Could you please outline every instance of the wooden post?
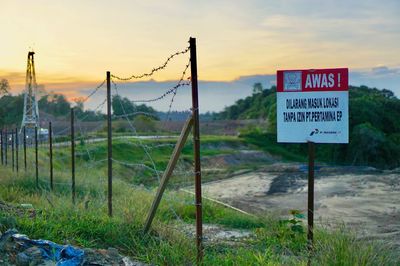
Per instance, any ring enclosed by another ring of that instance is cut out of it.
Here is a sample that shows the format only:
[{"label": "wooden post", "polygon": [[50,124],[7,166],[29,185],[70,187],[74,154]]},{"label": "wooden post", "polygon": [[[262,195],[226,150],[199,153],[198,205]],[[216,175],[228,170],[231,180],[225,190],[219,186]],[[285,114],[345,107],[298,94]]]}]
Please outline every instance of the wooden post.
[{"label": "wooden post", "polygon": [[156,196],[152,204],[150,211],[146,220],[146,221],[144,230],[146,234],[150,228],[152,222],[164,192],[169,179],[172,174],[178,160],[181,152],[185,144],[193,124],[193,117],[191,116],[185,123],[171,157],[161,179],[160,184],[157,191]]},{"label": "wooden post", "polygon": [[106,74],[107,82],[107,125],[108,133],[107,137],[108,143],[108,214],[111,218],[113,214],[112,201],[112,133],[111,106],[111,86],[110,73],[108,70]]},{"label": "wooden post", "polygon": [[15,139],[13,130],[11,130],[11,149],[12,157],[11,155],[12,159],[12,171],[16,170],[15,169],[15,155],[14,157],[15,151]]},{"label": "wooden post", "polygon": [[53,180],[53,151],[52,134],[52,124],[50,120],[49,123],[49,148],[50,172],[50,188],[53,192],[54,189]]},{"label": "wooden post", "polygon": [[307,236],[308,242],[308,247],[309,251],[313,251],[313,234],[314,212],[314,169],[315,151],[315,147],[313,142],[308,142],[308,153],[309,158],[308,165],[308,232]]},{"label": "wooden post", "polygon": [[75,204],[75,195],[76,191],[75,190],[75,142],[74,123],[74,108],[71,108],[71,166],[72,184],[72,188],[71,186],[72,192],[72,203]]},{"label": "wooden post", "polygon": [[23,144],[24,148],[23,146],[24,152],[24,168],[26,172],[27,169],[27,154],[26,139],[26,128],[24,125],[23,132]]},{"label": "wooden post", "polygon": [[196,42],[196,38],[190,38],[190,51],[191,73],[192,95],[192,110],[194,122],[193,128],[194,148],[195,188],[196,216],[196,227],[197,259],[197,263],[201,264],[203,257],[203,247],[202,240],[203,236],[202,219],[202,203],[201,180],[201,174],[200,151],[200,141],[199,118],[198,89],[197,68]]},{"label": "wooden post", "polygon": [[39,188],[39,184],[38,169],[38,129],[36,125],[35,127],[35,166],[36,172],[35,170],[36,176],[36,184],[37,188]]},{"label": "wooden post", "polygon": [[16,128],[15,131],[15,144],[16,150],[15,148],[16,153],[15,151],[16,161],[16,171],[18,174],[19,170],[19,141],[18,128]]}]

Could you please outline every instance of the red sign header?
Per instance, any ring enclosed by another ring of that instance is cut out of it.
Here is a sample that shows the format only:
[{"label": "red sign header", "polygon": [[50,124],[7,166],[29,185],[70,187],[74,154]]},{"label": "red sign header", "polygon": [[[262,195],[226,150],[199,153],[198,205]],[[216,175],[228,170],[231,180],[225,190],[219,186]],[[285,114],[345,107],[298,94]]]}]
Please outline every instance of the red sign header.
[{"label": "red sign header", "polygon": [[336,68],[334,69],[319,69],[297,70],[283,70],[277,71],[277,92],[305,92],[328,91],[348,91],[348,68]]}]

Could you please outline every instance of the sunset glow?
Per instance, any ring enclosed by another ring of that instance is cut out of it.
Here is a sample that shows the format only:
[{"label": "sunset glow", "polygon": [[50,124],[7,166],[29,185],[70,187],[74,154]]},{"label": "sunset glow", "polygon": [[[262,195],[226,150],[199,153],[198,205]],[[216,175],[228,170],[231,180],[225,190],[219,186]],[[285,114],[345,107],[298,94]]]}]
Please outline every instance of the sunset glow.
[{"label": "sunset glow", "polygon": [[[400,65],[400,21],[397,14],[400,9],[399,1],[258,1],[179,1],[80,1],[55,1],[43,0],[34,2],[3,0],[1,4],[2,14],[0,21],[2,36],[0,44],[0,77],[8,79],[14,92],[20,91],[24,84],[27,52],[32,48],[36,53],[36,68],[38,83],[44,85],[46,90],[57,91],[74,95],[74,89],[91,86],[102,81],[107,70],[122,76],[146,71],[159,64],[171,53],[185,49],[190,36],[197,37],[198,47],[199,76],[200,80],[224,81],[233,80],[241,76],[260,74],[273,74],[279,69],[334,67],[348,67],[352,70],[371,69],[378,66],[398,69]],[[187,61],[187,56],[183,56],[164,72],[153,78],[159,81],[177,79],[182,67]]]}]

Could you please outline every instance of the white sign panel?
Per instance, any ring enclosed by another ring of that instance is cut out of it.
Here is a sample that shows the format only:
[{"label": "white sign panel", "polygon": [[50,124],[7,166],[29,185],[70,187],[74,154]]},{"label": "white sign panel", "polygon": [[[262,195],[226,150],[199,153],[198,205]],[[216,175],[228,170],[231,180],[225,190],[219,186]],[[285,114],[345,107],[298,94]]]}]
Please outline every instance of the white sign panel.
[{"label": "white sign panel", "polygon": [[306,70],[278,71],[277,78],[277,141],[287,143],[302,143],[306,142],[325,143],[348,143],[349,137],[348,120],[349,122],[348,105],[348,69],[321,69],[319,70]]}]

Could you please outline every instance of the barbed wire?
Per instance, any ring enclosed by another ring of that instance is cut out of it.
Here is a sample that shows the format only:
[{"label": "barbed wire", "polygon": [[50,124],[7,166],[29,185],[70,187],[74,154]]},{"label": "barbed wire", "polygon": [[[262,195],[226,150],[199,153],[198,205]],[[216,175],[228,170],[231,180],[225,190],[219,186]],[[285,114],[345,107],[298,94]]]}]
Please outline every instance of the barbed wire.
[{"label": "barbed wire", "polygon": [[[157,176],[158,181],[160,182],[160,176],[155,164],[155,163],[149,152],[148,148],[142,142],[140,138],[138,138],[139,145],[141,146],[144,151],[146,155],[150,161]],[[138,136],[137,130],[136,129],[133,125],[128,116],[126,116],[126,112],[120,97],[117,97],[117,100],[118,98],[122,110],[125,115],[124,117],[128,123],[130,127],[135,135]],[[114,81],[113,83],[115,92],[117,96],[119,96],[117,84]]]},{"label": "barbed wire", "polygon": [[[160,183],[160,175],[164,172],[157,169],[155,161],[150,152],[151,149],[166,147],[171,148],[176,145],[169,143],[164,143],[160,141],[150,142],[143,141],[130,117],[137,115],[142,115],[155,116],[154,114],[136,111],[137,112],[127,113],[120,96],[118,97],[123,113],[122,115],[113,115],[114,118],[125,118],[138,141],[133,141],[135,145],[140,146],[144,152],[143,158],[134,163],[117,160],[112,157],[112,161],[126,167],[132,167],[143,168],[140,173],[153,176],[156,175]],[[81,117],[77,117],[75,122],[81,136],[77,136],[77,140],[84,141],[84,146],[76,155],[80,158],[79,165],[81,169],[77,172],[77,176],[87,173],[90,168],[98,169],[95,167],[100,163],[105,162],[107,159],[96,160],[96,154],[93,149],[94,145],[86,145],[86,143],[92,143],[106,139],[100,138],[91,139],[90,134],[81,124],[92,114],[85,114]],[[163,93],[161,96],[151,99],[130,101],[134,103],[147,103],[159,101],[167,97],[172,96],[168,106],[167,121],[170,115],[174,101],[180,87],[191,86],[191,77],[186,77],[186,73],[190,65],[190,59],[189,59],[177,84]],[[146,73],[138,75],[132,75],[129,77],[120,77],[116,75],[111,75],[115,93],[119,96],[117,85],[113,79],[117,80],[126,81],[152,76],[153,74],[166,68],[169,63],[173,58],[187,53],[190,49],[190,46],[183,50],[170,55],[163,64]],[[63,169],[58,169],[60,178],[52,183],[62,186],[69,186],[73,183],[67,179],[67,174],[63,172]],[[93,89],[81,102],[86,102],[98,92],[104,86],[105,80]],[[88,182],[84,179],[76,178],[77,185],[91,189],[92,182]],[[182,165],[181,175],[192,176],[192,171],[185,171],[186,162],[181,161]],[[63,147],[69,145],[69,139],[53,147],[60,147],[59,151],[63,151]],[[61,152],[55,160],[59,159],[67,162],[64,158],[69,159],[68,154]],[[71,129],[69,125],[56,133],[55,137]],[[94,110],[94,112],[102,108],[107,101],[105,98]],[[177,219],[181,220],[179,216],[168,201],[169,207]],[[43,178],[43,174],[38,180],[44,184],[48,185],[49,181]],[[106,184],[106,180],[104,176],[100,176],[100,185]],[[165,198],[170,199],[172,196],[174,201],[179,202],[173,195],[166,194]],[[41,164],[40,168],[47,171],[47,164]],[[99,127],[103,126],[104,117],[101,119]],[[95,172],[96,174],[92,176],[96,178],[99,172]],[[68,118],[69,112],[63,115]],[[34,164],[33,160],[29,160],[31,164]],[[97,129],[97,125],[91,124]],[[119,137],[122,139],[129,139],[124,137]],[[93,128],[89,129],[92,133]],[[153,145],[145,145],[151,143]],[[163,149],[167,151],[170,149]],[[150,170],[151,172],[145,170]]]},{"label": "barbed wire", "polygon": [[95,94],[96,94],[99,89],[105,84],[106,80],[105,78],[102,82],[103,83],[101,83],[93,89],[91,93],[86,97],[85,98],[82,102],[84,103],[85,102]]},{"label": "barbed wire", "polygon": [[[88,122],[83,122],[79,121],[77,124],[81,131],[81,135],[79,136],[78,134],[77,139],[79,140],[83,139],[89,143],[97,142],[92,140],[93,136],[90,136],[89,134],[94,132],[95,133],[100,129],[105,126],[103,120],[99,121],[92,122],[97,124],[95,125],[91,125],[90,131],[86,130],[84,134],[84,132],[82,128],[82,123],[90,123]],[[85,140],[85,136],[86,134],[86,138]],[[105,140],[104,138],[103,140]]]},{"label": "barbed wire", "polygon": [[[53,133],[54,137],[59,136],[63,136],[61,134],[71,129],[70,125],[69,125],[58,131]],[[108,99],[104,99],[104,101],[103,101],[92,110],[95,112],[99,109],[103,107],[107,100]],[[82,122],[90,116],[92,114],[87,114],[82,118],[80,118],[76,117],[77,122]],[[70,113],[66,114],[68,115],[63,115],[66,117],[70,116]],[[96,122],[95,120],[94,122]],[[66,123],[68,123],[67,121]]]},{"label": "barbed wire", "polygon": [[129,163],[117,160],[113,158],[112,161],[124,166],[133,167],[138,167],[142,168],[147,169],[154,172],[162,173],[164,171],[161,171],[154,169],[150,167],[145,164],[141,163]]},{"label": "barbed wire", "polygon": [[[161,183],[160,174],[164,172],[162,171],[157,170],[154,160],[151,156],[149,150],[151,149],[145,145],[143,143],[140,138],[138,138],[139,142],[139,144],[142,148],[151,163],[153,168],[149,167],[150,166],[140,164],[141,168],[143,165],[147,169],[152,169],[153,173],[154,171],[155,173],[159,183],[160,181]],[[121,100],[121,97],[117,97],[120,103],[122,110],[125,115],[125,119],[127,120],[129,125],[133,131],[136,136],[138,136],[136,129],[133,125],[129,118],[126,114],[126,112]],[[170,210],[173,214],[178,220],[182,220],[175,210],[174,209],[170,202],[167,200],[167,203]],[[117,84],[113,81],[114,89],[117,96],[119,96]],[[122,164],[126,165],[124,166],[133,165],[128,163],[118,161],[118,163]],[[185,71],[184,71],[183,76],[185,75]],[[139,164],[135,164],[136,167]],[[166,196],[167,199],[170,197]],[[187,67],[186,66],[185,70],[187,69]],[[183,78],[180,79],[183,80]],[[171,103],[170,106],[172,106]]]},{"label": "barbed wire", "polygon": [[133,100],[130,102],[135,103],[146,103],[153,102],[161,100],[166,97],[172,93],[176,94],[176,90],[180,87],[186,86],[190,86],[191,85],[191,81],[182,83],[182,80],[180,80],[178,84],[173,87],[169,89],[160,96],[155,98],[143,100]]},{"label": "barbed wire", "polygon": [[131,116],[142,115],[155,118],[157,118],[159,117],[155,114],[147,112],[137,111],[138,112],[133,112],[125,114],[119,115],[114,115],[113,113],[112,117],[117,118],[122,118],[128,116],[128,117]]},{"label": "barbed wire", "polygon": [[173,58],[179,55],[181,55],[187,53],[190,49],[190,47],[187,47],[187,48],[179,52],[172,54],[167,58],[165,62],[158,67],[152,69],[150,72],[137,75],[134,74],[128,77],[120,77],[112,74],[111,77],[122,81],[126,81],[134,79],[140,79],[144,77],[148,77],[153,75],[156,72],[164,69]]},{"label": "barbed wire", "polygon": [[84,136],[82,128],[82,122],[79,122],[78,124],[79,130],[81,134],[81,135],[82,136],[78,137],[78,141],[84,142],[84,147],[88,156],[89,160],[92,160],[92,158],[88,148],[87,147],[86,143],[84,139]]},{"label": "barbed wire", "polygon": [[[190,59],[188,63],[189,64],[186,64],[181,76],[179,80],[176,85],[164,92],[162,95],[155,98],[138,100],[133,100],[130,102],[135,103],[146,103],[155,102],[161,100],[166,97],[172,93],[173,93],[173,98],[175,97],[177,89],[180,87],[186,86],[190,86],[191,84],[191,77],[188,77],[185,79],[189,81],[185,82],[184,83],[185,76],[188,69],[190,65]],[[111,80],[114,85],[115,85],[115,81],[113,80]]]},{"label": "barbed wire", "polygon": [[[94,88],[93,88],[91,93],[82,100],[82,103],[88,102],[86,101],[88,100],[99,91],[100,88],[103,87],[107,80],[105,78],[101,83]],[[68,117],[70,115],[70,111],[67,112],[60,116],[62,116]]]},{"label": "barbed wire", "polygon": [[[107,99],[105,99],[91,111],[96,112],[101,108],[102,108],[107,101]],[[90,113],[88,114],[82,118],[79,119],[78,117],[78,119],[81,121],[79,122],[83,122],[86,118],[90,116],[91,115]]]},{"label": "barbed wire", "polygon": [[[143,144],[141,140],[139,138],[139,144],[143,149],[146,155],[149,159],[157,176],[158,182],[162,181],[161,180],[159,175],[163,173],[163,171],[158,171],[156,168],[154,160],[151,156],[149,152],[150,148]],[[171,203],[171,196],[166,193],[165,197],[169,209],[176,218],[177,220],[182,221],[181,217],[178,214],[175,210]],[[126,114],[124,107],[122,103],[121,97],[117,97],[120,103],[122,110],[125,115],[124,117],[128,122],[134,133],[137,135],[137,132],[135,128],[129,118]],[[173,96],[169,105],[169,110],[167,116],[168,118],[173,104],[173,100],[176,94],[176,91],[179,86],[175,86],[177,87],[173,88],[174,92],[174,96]],[[112,81],[115,92],[116,95],[119,96],[118,87],[116,83],[117,82]],[[187,65],[186,65],[181,78],[178,84],[183,81],[183,77],[184,77],[189,64]],[[128,164],[130,163],[120,162],[126,166],[130,165]],[[145,166],[148,169],[152,168],[146,165],[145,165]],[[139,166],[136,163],[135,166]]]}]

